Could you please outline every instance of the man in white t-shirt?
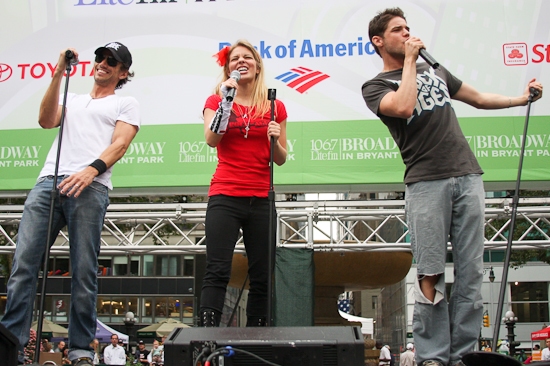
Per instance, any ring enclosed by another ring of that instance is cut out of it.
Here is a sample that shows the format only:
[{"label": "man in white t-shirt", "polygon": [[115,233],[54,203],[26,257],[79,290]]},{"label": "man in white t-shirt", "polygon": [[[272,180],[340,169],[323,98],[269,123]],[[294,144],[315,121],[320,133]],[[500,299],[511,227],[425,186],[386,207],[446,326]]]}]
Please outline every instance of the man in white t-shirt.
[{"label": "man in white t-shirt", "polygon": [[60,230],[66,226],[70,240],[71,296],[69,327],[68,357],[73,366],[92,366],[94,354],[91,346],[96,330],[96,313],[98,257],[105,214],[109,203],[108,191],[112,189],[111,174],[113,165],[124,155],[140,126],[139,104],[133,97],[116,95],[115,90],[121,88],[134,74],[129,70],[133,60],[127,47],[117,42],[112,42],[95,50],[95,61],[93,65],[94,83],[91,92],[85,94],[61,93],[61,84],[65,74],[70,75],[71,64],[78,63],[78,52],[72,48],[61,50],[50,84],[40,104],[38,120],[40,126],[45,129],[61,128],[50,149],[37,182],[28,195],[19,227],[18,237],[11,274],[7,286],[7,303],[2,323],[19,341],[19,362],[24,363],[23,347],[28,343],[38,275],[47,247],[52,244],[46,238],[56,238]]},{"label": "man in white t-shirt", "polygon": [[380,349],[379,364],[381,366],[383,366],[390,365],[391,359],[391,355],[390,350],[388,345],[382,345],[381,343],[377,342],[376,344],[376,348]]},{"label": "man in white t-shirt", "polygon": [[107,365],[126,365],[126,353],[124,348],[118,344],[118,337],[116,334],[112,334],[111,339],[111,344],[104,349],[104,363]]}]

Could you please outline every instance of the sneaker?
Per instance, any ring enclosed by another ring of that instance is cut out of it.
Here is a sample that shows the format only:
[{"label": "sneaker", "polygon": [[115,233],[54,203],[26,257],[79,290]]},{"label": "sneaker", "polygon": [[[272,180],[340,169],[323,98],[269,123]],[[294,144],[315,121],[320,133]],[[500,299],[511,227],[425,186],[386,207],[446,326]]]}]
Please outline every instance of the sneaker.
[{"label": "sneaker", "polygon": [[92,359],[87,357],[82,357],[84,358],[80,358],[73,360],[71,365],[74,366],[93,366],[93,361]]},{"label": "sneaker", "polygon": [[421,363],[421,366],[444,366],[444,364],[436,360],[426,360]]}]

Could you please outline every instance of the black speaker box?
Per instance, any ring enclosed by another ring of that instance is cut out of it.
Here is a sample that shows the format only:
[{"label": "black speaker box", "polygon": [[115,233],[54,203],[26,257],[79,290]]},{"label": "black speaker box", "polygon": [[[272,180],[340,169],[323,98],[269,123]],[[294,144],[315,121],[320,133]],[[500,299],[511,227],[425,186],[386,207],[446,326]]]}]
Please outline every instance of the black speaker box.
[{"label": "black speaker box", "polygon": [[[515,359],[506,355],[490,352],[478,351],[465,354],[462,358],[462,362],[467,366],[520,366],[523,364]],[[539,364],[537,361],[536,364],[538,366]]]},{"label": "black speaker box", "polygon": [[306,366],[337,366],[341,365],[352,366],[364,366],[364,340],[359,327],[349,327],[341,326],[329,327],[320,326],[316,327],[256,327],[238,328],[234,327],[226,328],[177,328],[172,331],[165,342],[165,366],[195,366],[197,357],[207,346],[211,353],[229,346],[233,349],[235,355],[229,356],[221,354],[211,360],[211,365],[222,366],[261,365],[265,363],[261,359],[283,366],[297,365]]},{"label": "black speaker box", "polygon": [[0,323],[0,355],[2,355],[2,365],[11,366],[17,366],[18,348],[19,343],[17,338],[6,328]]}]

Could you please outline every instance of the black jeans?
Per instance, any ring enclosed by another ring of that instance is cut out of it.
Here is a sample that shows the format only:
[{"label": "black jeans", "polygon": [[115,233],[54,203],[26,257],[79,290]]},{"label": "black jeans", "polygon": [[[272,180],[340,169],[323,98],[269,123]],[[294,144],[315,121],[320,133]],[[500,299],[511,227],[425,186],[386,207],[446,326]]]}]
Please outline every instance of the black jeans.
[{"label": "black jeans", "polygon": [[[269,202],[267,198],[247,197],[233,197],[221,195],[217,195],[209,198],[206,215],[205,225],[206,233],[206,270],[202,287],[201,304],[201,309],[212,309],[222,313],[227,285],[230,279],[233,255],[240,228],[242,228],[244,243],[247,255],[250,286],[247,305],[247,316],[254,316],[263,317],[267,316],[267,298],[268,258]],[[275,211],[273,215],[274,225],[276,221]]]}]

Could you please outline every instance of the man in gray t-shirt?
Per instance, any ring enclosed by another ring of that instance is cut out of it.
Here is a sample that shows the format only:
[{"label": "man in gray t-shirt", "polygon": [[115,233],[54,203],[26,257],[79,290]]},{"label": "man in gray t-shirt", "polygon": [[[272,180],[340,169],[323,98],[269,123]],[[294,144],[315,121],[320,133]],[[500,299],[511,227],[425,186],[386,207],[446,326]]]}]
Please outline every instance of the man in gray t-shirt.
[{"label": "man in gray t-shirt", "polygon": [[405,176],[405,184],[426,180],[433,180],[469,174],[479,174],[483,173],[461,130],[457,119],[451,104],[451,99],[463,83],[441,67],[436,70],[423,63],[417,66],[416,80],[418,91],[417,102],[411,116],[406,119],[384,115],[380,111],[380,104],[383,98],[390,92],[396,92],[399,88],[402,77],[401,69],[381,73],[374,78],[366,82],[363,87],[363,96],[369,108],[381,118],[388,128],[399,148],[406,167]]},{"label": "man in gray t-shirt", "polygon": [[[362,93],[368,107],[385,123],[399,148],[406,167],[405,176],[406,190],[405,194],[407,218],[413,253],[417,266],[413,328],[416,351],[416,360],[420,366],[454,365],[460,363],[463,355],[473,350],[479,335],[483,308],[481,295],[483,251],[484,192],[481,177],[482,171],[461,130],[451,102],[453,98],[481,109],[497,109],[528,104],[530,86],[540,92],[533,100],[538,100],[542,95],[542,85],[534,79],[530,80],[522,96],[514,97],[480,92],[455,77],[443,67],[435,69],[423,63],[417,64],[418,53],[424,46],[420,39],[411,35],[402,9],[392,7],[378,14],[369,22],[369,36],[374,49],[382,58],[384,67],[381,73],[363,85]],[[455,275],[453,289],[448,305],[445,297],[445,282],[444,275],[448,240],[452,243]]]}]

